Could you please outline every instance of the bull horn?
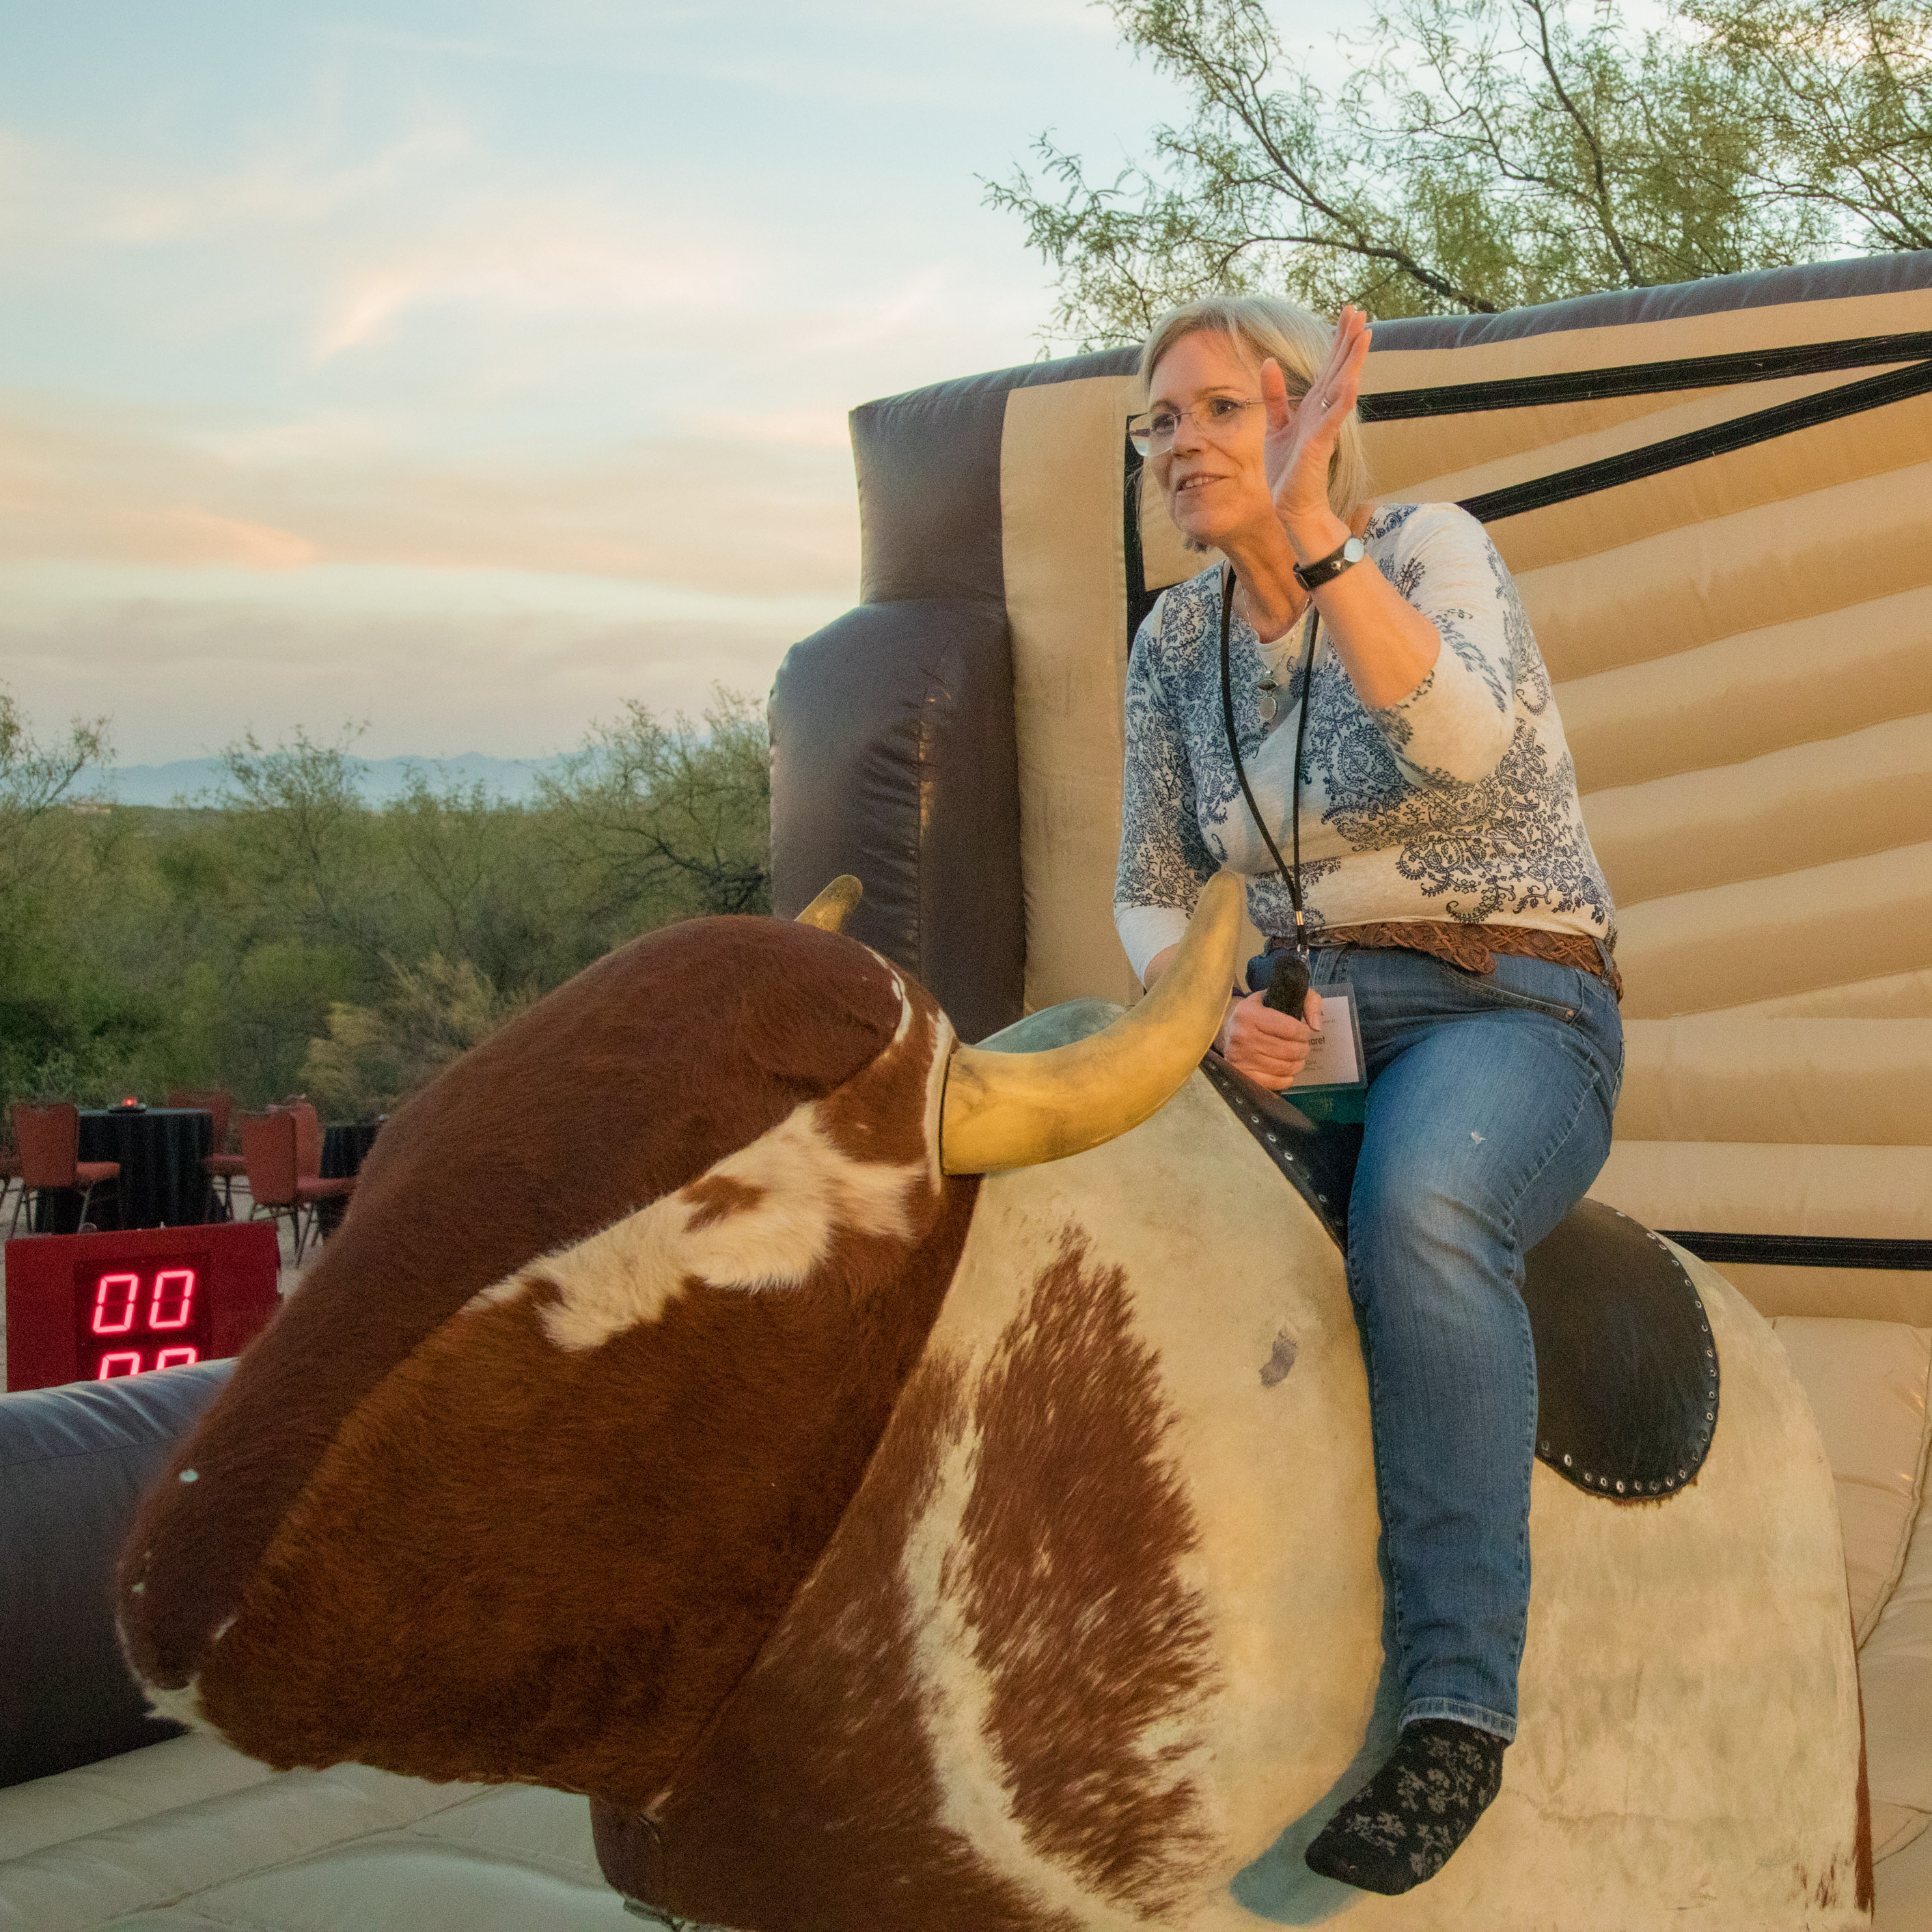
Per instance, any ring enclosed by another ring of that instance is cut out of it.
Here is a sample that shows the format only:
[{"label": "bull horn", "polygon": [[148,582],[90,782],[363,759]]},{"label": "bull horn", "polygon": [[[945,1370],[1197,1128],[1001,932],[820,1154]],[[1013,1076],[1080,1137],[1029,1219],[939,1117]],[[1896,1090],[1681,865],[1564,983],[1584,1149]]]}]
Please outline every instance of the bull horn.
[{"label": "bull horn", "polygon": [[1215,1038],[1226,1010],[1245,897],[1239,876],[1223,870],[1205,887],[1177,956],[1149,995],[1099,1035],[1029,1055],[960,1047],[950,1061],[941,1118],[941,1166],[946,1173],[968,1174],[1043,1163],[1095,1147],[1129,1130],[1157,1112],[1178,1090]]},{"label": "bull horn", "polygon": [[842,874],[833,879],[796,916],[796,922],[836,933],[842,931],[845,920],[860,902],[863,889],[860,880],[852,874]]}]

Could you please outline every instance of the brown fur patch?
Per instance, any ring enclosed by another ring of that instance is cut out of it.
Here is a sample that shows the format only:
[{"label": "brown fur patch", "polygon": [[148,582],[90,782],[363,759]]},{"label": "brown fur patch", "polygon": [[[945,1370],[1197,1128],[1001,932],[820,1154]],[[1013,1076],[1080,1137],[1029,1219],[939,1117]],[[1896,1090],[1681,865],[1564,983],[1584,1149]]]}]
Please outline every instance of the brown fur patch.
[{"label": "brown fur patch", "polygon": [[[890,970],[856,943],[812,928],[763,918],[699,920],[647,935],[601,960],[460,1061],[392,1119],[364,1168],[353,1207],[302,1288],[242,1360],[192,1439],[138,1512],[121,1569],[118,1607],[131,1662],[149,1682],[179,1687],[201,1670],[213,1632],[233,1616],[270,1543],[349,1416],[392,1370],[476,1294],[537,1256],[570,1245],[689,1181],[808,1102],[829,1094],[876,1058],[899,1027],[904,1008]],[[184,1465],[200,1472],[192,1486],[174,1480]]]},{"label": "brown fur patch", "polygon": [[708,1174],[688,1184],[681,1192],[683,1198],[692,1204],[694,1210],[686,1222],[687,1230],[695,1232],[712,1226],[731,1215],[754,1209],[765,1197],[765,1190],[723,1174]]},{"label": "brown fur patch", "polygon": [[654,1809],[655,1835],[604,1805],[592,1805],[600,1858],[618,1888],[681,1918],[782,1932],[863,1926],[867,1932],[1079,1932],[1066,1914],[1044,1912],[980,1864],[971,1845],[938,1824],[942,1793],[921,1718],[910,1599],[900,1564],[907,1539],[929,1498],[941,1456],[968,1422],[957,1370],[928,1360],[909,1382],[853,1508],[757,1664]]},{"label": "brown fur patch", "polygon": [[[956,1266],[976,1186],[956,1180],[916,1193],[912,1240],[844,1229],[802,1287],[754,1294],[687,1278],[657,1314],[581,1351],[554,1347],[542,1320],[554,1288],[477,1306],[441,1327],[351,1413],[274,1540],[200,1679],[207,1714],[239,1748],[280,1766],[355,1760],[433,1779],[522,1780],[598,1793],[637,1807],[656,1792],[751,1661],[820,1552],[865,1469]],[[907,1043],[846,1083],[866,1108],[922,1118],[937,1023],[929,1012]]]},{"label": "brown fur patch", "polygon": [[1198,1544],[1192,1510],[1162,1442],[1172,1426],[1155,1356],[1132,1333],[1131,1299],[1120,1270],[1091,1265],[1084,1242],[1070,1233],[1002,1340],[977,1392],[974,1415],[980,1439],[976,1484],[965,1514],[967,1606],[979,1666],[993,1681],[992,1733],[1028,1844],[1115,1901],[1151,1916],[1170,1910],[1199,1874],[1211,1847],[1188,1764],[1200,1741],[1187,1720],[1217,1676],[1206,1617],[1180,1567]]},{"label": "brown fur patch", "polygon": [[[926,1731],[904,1558],[946,1453],[970,1435],[979,1444],[975,1484],[963,1518],[959,1576],[978,1669],[992,1681],[991,1728],[1016,1814],[1034,1850],[1135,1914],[1156,1919],[1178,1904],[1212,1853],[1188,1773],[1185,1718],[1214,1674],[1204,1615],[1178,1569],[1197,1540],[1190,1510],[1162,1448],[1170,1424],[1153,1357],[1132,1334],[1129,1295],[1118,1270],[1091,1267],[1083,1244],[1069,1238],[1004,1334],[985,1373],[969,1393],[950,1364],[929,1359],[909,1384],[862,1488],[817,1570],[746,1682],[674,1780],[647,1849],[621,1819],[604,1814],[598,1828],[607,1873],[620,1888],[680,1916],[782,1932],[862,1924],[871,1932],[1039,1932],[1069,1924],[984,1865],[943,1824],[945,1776]],[[658,1892],[643,1891],[661,1839],[664,1860]]]}]

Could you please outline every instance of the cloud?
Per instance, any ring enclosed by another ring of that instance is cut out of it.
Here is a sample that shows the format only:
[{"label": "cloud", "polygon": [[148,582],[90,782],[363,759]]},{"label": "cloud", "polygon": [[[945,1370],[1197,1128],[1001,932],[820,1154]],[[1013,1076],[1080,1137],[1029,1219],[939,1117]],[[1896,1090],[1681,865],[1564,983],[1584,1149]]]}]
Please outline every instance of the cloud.
[{"label": "cloud", "polygon": [[338,159],[334,138],[321,128],[304,134],[278,128],[274,141],[220,166],[128,166],[124,158],[98,152],[85,143],[29,138],[14,130],[0,131],[0,232],[17,248],[39,244],[66,255],[96,245],[146,248],[315,229],[374,207],[394,206],[399,194],[436,176],[452,176],[473,152],[469,136],[454,121],[437,118],[400,131],[372,152]]},{"label": "cloud", "polygon": [[637,320],[692,310],[730,309],[750,298],[757,250],[719,238],[716,230],[640,214],[586,195],[496,199],[347,268],[328,297],[314,345],[319,362],[380,338],[400,317],[435,309],[488,312],[519,319],[574,314]]},{"label": "cloud", "polygon": [[108,712],[118,760],[138,764],[210,753],[251,730],[272,742],[296,722],[326,734],[346,721],[370,723],[358,748],[368,755],[453,755],[472,749],[503,756],[537,756],[577,745],[593,719],[614,717],[625,700],[638,698],[662,715],[700,712],[715,683],[764,697],[784,650],[816,622],[601,618],[540,608],[503,612],[314,608],[287,604],[150,599],[110,601],[23,615],[12,603],[0,611],[0,656],[28,716],[50,727],[70,715]]},{"label": "cloud", "polygon": [[849,455],[808,412],[766,434],[633,438],[556,454],[502,450],[466,461],[386,444],[374,427],[335,420],[207,430],[166,414],[0,394],[0,562],[76,561],[289,572],[321,563],[567,573],[704,589],[723,579],[748,596],[850,593],[857,574],[857,510]]}]

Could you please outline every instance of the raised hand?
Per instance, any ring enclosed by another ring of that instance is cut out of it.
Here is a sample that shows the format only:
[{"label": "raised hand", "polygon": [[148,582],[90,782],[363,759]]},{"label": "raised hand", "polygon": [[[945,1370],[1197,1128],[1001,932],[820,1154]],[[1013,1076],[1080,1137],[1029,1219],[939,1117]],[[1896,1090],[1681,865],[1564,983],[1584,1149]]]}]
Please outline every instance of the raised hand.
[{"label": "raised hand", "polygon": [[1328,498],[1328,478],[1341,425],[1355,404],[1361,370],[1370,346],[1370,326],[1366,313],[1350,304],[1342,309],[1329,354],[1304,398],[1291,400],[1280,366],[1270,358],[1262,365],[1262,385],[1267,420],[1264,442],[1265,474],[1278,514],[1293,542],[1298,531],[1307,531],[1324,550],[1333,545],[1322,542],[1336,520]]}]

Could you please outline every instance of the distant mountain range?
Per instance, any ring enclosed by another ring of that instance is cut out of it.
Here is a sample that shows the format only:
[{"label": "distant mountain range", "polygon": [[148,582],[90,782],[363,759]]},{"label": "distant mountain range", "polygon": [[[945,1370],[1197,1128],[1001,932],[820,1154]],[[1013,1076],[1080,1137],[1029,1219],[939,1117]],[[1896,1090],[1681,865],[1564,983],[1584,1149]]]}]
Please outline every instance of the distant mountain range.
[{"label": "distant mountain range", "polygon": [[[505,759],[474,753],[447,758],[398,757],[374,760],[351,758],[347,762],[356,774],[362,796],[370,804],[382,804],[407,793],[412,771],[421,771],[434,789],[482,784],[491,794],[509,802],[524,802],[537,795],[538,774],[554,772],[562,761],[560,757],[537,760]],[[126,805],[161,806],[202,802],[202,795],[224,788],[224,775],[218,759],[203,758],[158,764],[86,769],[78,778],[70,796],[109,798]]]}]

